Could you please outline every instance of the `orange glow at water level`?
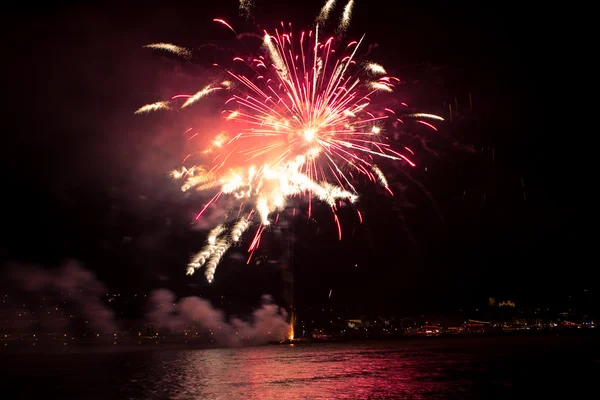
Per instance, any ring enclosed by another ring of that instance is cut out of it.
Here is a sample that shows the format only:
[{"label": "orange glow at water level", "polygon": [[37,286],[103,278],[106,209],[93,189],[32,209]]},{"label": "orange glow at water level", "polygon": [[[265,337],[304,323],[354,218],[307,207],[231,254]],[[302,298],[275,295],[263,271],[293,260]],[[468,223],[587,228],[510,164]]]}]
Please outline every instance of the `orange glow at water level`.
[{"label": "orange glow at water level", "polygon": [[292,341],[294,340],[294,326],[295,320],[293,310],[290,315],[290,327],[288,337],[289,340]]}]

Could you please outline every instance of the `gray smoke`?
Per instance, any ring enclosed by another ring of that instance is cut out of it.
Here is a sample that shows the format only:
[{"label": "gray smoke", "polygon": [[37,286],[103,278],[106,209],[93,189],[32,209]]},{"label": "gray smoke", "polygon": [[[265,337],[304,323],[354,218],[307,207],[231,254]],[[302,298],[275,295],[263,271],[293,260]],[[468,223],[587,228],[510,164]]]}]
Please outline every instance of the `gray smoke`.
[{"label": "gray smoke", "polygon": [[[117,330],[113,312],[102,303],[102,296],[106,291],[104,285],[98,281],[93,273],[87,270],[75,261],[68,261],[56,270],[49,270],[36,266],[17,264],[10,264],[3,275],[3,283],[12,289],[23,293],[32,300],[40,300],[46,297],[53,299],[52,307],[56,304],[64,305],[66,303],[73,306],[75,312],[81,319],[86,320],[90,328],[97,332],[113,332]],[[43,329],[54,331],[66,328],[69,324],[69,320],[63,317],[59,317],[57,313],[36,312],[32,313],[29,322],[34,321]]]},{"label": "gray smoke", "polygon": [[176,297],[171,291],[164,289],[157,289],[150,296],[150,308],[146,318],[158,329],[166,329],[172,332],[181,332],[187,327],[191,325],[212,335],[215,341],[221,345],[228,346],[255,345],[285,339],[289,331],[289,325],[287,321],[287,312],[275,304],[273,304],[270,296],[263,296],[261,307],[255,310],[252,314],[249,321],[233,318],[227,320],[223,312],[214,308],[209,301],[195,296],[183,298],[176,302]]}]

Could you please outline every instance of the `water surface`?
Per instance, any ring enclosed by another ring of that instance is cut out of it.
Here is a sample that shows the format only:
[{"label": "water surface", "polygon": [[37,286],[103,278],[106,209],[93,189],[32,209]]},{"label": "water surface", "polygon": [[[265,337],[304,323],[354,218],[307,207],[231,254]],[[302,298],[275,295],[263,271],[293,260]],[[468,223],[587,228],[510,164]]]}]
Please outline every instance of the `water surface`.
[{"label": "water surface", "polygon": [[362,343],[287,345],[232,349],[124,351],[44,355],[10,355],[1,353],[0,381],[2,393],[20,393],[14,398],[103,399],[385,399],[452,398],[456,399],[493,398],[521,398],[526,394],[536,398],[561,391],[570,397],[593,389],[600,372],[595,338],[551,337],[481,337]]}]

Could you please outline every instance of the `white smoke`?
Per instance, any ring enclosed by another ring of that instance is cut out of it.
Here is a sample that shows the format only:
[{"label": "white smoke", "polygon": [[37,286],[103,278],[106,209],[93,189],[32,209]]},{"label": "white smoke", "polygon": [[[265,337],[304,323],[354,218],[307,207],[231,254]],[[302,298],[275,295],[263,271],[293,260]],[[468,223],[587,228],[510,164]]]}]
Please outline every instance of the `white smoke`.
[{"label": "white smoke", "polygon": [[[4,284],[39,298],[47,294],[58,295],[59,299],[75,305],[79,315],[88,321],[92,330],[99,332],[113,332],[117,330],[113,311],[104,305],[102,301],[102,296],[106,291],[105,287],[95,276],[92,272],[84,268],[77,261],[68,261],[55,271],[36,266],[17,264],[9,265],[3,275]],[[38,322],[41,328],[55,329],[64,327],[64,322],[46,314],[41,314]]]},{"label": "white smoke", "polygon": [[150,308],[146,318],[158,329],[166,329],[172,332],[181,332],[189,325],[193,325],[198,328],[210,333],[218,344],[226,346],[254,345],[286,339],[289,330],[287,311],[272,303],[271,296],[263,296],[261,307],[255,310],[252,314],[249,321],[234,318],[227,320],[223,312],[214,308],[209,301],[195,296],[183,298],[176,302],[176,297],[171,291],[164,289],[159,289],[152,292],[150,296]]}]

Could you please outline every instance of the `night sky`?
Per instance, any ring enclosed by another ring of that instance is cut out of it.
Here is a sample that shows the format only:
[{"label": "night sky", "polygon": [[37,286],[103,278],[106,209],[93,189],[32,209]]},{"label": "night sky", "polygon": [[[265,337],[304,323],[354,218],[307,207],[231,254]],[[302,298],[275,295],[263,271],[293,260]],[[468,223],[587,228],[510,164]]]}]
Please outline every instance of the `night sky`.
[{"label": "night sky", "polygon": [[[267,233],[261,250],[249,266],[238,257],[226,258],[218,268],[215,282],[209,286],[201,273],[185,276],[187,258],[201,246],[206,233],[190,224],[205,198],[184,196],[166,174],[180,161],[184,143],[180,134],[189,124],[211,112],[210,106],[194,108],[194,113],[133,115],[139,106],[182,92],[194,92],[205,85],[200,68],[141,48],[151,42],[170,42],[193,48],[205,43],[230,44],[232,34],[211,22],[213,18],[224,18],[240,31],[253,29],[238,14],[235,0],[189,6],[148,2],[128,6],[69,2],[37,9],[13,9],[3,17],[5,66],[3,157],[3,237],[0,248],[3,261],[39,264],[51,268],[68,258],[78,259],[113,291],[146,291],[163,287],[182,295],[197,295],[212,299],[225,296],[250,305],[269,292],[283,305],[289,296],[289,258],[285,255],[292,237],[296,300],[301,307],[336,306],[354,310],[398,313],[454,311],[486,301],[489,296],[529,303],[555,301],[568,292],[589,288],[594,273],[584,255],[586,246],[575,223],[580,172],[573,147],[582,146],[555,124],[556,116],[566,107],[552,83],[560,80],[555,73],[564,61],[552,50],[556,33],[550,34],[550,22],[541,20],[535,13],[504,2],[481,9],[458,2],[397,2],[395,8],[384,8],[386,2],[357,1],[348,37],[356,38],[367,32],[366,41],[379,44],[371,56],[408,83],[399,93],[406,102],[426,112],[445,113],[444,103],[458,101],[458,111],[467,110],[472,93],[474,112],[444,131],[438,157],[424,155],[407,177],[401,168],[391,170],[392,187],[404,187],[401,194],[391,199],[381,188],[365,185],[360,203],[366,223],[360,226],[350,212],[342,216],[345,237],[340,243],[328,207],[318,207],[313,222],[301,217],[292,221],[288,233]],[[309,27],[322,5],[322,1],[257,1],[256,17],[262,28],[273,28],[282,20],[291,20],[297,29]],[[453,143],[475,148],[474,152],[460,151]]]}]

